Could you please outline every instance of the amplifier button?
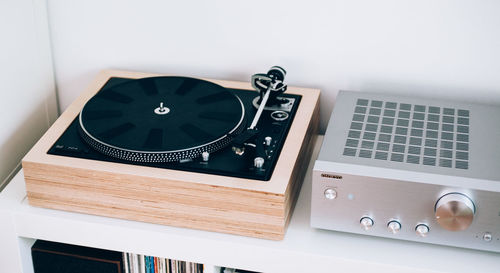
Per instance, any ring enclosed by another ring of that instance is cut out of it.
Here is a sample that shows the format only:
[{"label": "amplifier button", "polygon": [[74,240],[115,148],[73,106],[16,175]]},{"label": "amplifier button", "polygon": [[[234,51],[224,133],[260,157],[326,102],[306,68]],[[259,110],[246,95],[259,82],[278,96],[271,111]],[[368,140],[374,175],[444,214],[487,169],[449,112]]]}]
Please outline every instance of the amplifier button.
[{"label": "amplifier button", "polygon": [[324,195],[326,199],[331,200],[335,199],[337,197],[337,193],[334,189],[330,188],[328,188],[324,191]]},{"label": "amplifier button", "polygon": [[374,222],[370,217],[363,217],[360,219],[360,223],[361,227],[365,230],[368,230],[373,226]]},{"label": "amplifier button", "polygon": [[487,232],[483,235],[483,240],[486,242],[490,242],[492,241],[492,237],[491,233]]},{"label": "amplifier button", "polygon": [[391,233],[395,234],[399,232],[401,228],[401,224],[397,221],[396,220],[392,220],[388,222],[387,228]]},{"label": "amplifier button", "polygon": [[428,234],[430,230],[428,226],[424,224],[418,224],[415,229],[416,234],[422,237],[426,237]]}]

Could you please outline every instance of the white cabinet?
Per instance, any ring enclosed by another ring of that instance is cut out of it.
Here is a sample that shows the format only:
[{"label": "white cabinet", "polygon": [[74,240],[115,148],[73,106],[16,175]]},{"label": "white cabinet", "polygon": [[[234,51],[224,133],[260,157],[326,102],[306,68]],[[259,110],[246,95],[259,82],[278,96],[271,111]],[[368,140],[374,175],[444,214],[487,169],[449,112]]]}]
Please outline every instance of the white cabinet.
[{"label": "white cabinet", "polygon": [[[372,272],[478,272],[496,272],[500,266],[500,255],[495,253],[370,237],[330,231],[313,229],[309,224],[311,183],[310,179],[311,163],[286,235],[284,241],[274,241],[137,222],[33,207],[27,203],[22,170],[0,195],[0,243],[0,266],[2,272],[25,273],[32,273],[30,252],[29,248],[34,239],[40,239],[154,256],[204,263],[209,270],[216,271],[215,265],[267,272],[355,272],[368,270]],[[316,145],[315,158],[320,145]]]}]

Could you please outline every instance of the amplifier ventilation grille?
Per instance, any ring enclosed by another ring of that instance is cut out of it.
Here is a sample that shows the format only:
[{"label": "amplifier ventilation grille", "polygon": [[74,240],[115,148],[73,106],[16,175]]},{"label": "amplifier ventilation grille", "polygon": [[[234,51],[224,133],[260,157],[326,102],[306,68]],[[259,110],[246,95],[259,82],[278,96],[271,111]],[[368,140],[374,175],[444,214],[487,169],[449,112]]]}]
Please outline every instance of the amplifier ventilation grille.
[{"label": "amplifier ventilation grille", "polygon": [[413,164],[420,164],[450,168],[469,169],[469,110],[391,102],[387,102],[376,100],[358,99],[354,111],[343,153],[346,156],[368,158]]}]

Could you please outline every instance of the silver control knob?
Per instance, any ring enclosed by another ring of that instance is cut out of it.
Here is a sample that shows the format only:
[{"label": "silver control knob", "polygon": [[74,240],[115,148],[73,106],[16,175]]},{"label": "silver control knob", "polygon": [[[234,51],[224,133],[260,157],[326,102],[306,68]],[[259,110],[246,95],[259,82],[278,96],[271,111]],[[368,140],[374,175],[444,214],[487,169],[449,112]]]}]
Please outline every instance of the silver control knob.
[{"label": "silver control knob", "polygon": [[435,217],[440,226],[447,230],[452,231],[461,231],[467,229],[472,223],[475,212],[475,206],[473,202],[470,198],[463,194],[459,193],[450,193],[443,196],[436,202],[435,209]]},{"label": "silver control knob", "polygon": [[420,236],[421,237],[426,237],[428,234],[430,230],[430,228],[425,224],[418,224],[415,229],[416,234]]},{"label": "silver control knob", "polygon": [[205,152],[202,153],[202,160],[206,162],[209,160],[210,155],[209,153],[205,151]]},{"label": "silver control knob", "polygon": [[264,164],[264,159],[261,157],[256,157],[254,160],[254,167],[258,168],[262,168]]},{"label": "silver control knob", "polygon": [[374,221],[369,217],[365,216],[360,219],[360,225],[363,230],[368,230],[373,227],[374,223]]},{"label": "silver control knob", "polygon": [[335,189],[329,188],[328,188],[324,191],[324,195],[326,199],[331,200],[335,199],[337,197],[337,193]]},{"label": "silver control knob", "polygon": [[265,140],[265,144],[266,146],[270,146],[272,142],[272,137],[268,136],[267,136],[263,139]]},{"label": "silver control knob", "polygon": [[389,220],[387,227],[388,231],[394,234],[398,233],[401,229],[401,224],[396,220],[391,220],[390,222]]}]

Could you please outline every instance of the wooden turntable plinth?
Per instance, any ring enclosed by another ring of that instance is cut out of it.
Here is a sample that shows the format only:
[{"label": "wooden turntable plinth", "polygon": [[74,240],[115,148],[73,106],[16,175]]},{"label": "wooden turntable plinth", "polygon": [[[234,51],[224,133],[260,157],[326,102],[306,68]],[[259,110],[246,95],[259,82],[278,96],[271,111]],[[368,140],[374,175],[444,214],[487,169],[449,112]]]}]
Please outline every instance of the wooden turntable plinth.
[{"label": "wooden turntable plinth", "polygon": [[[319,90],[313,89],[289,87],[287,93],[302,95],[301,101],[270,181],[264,181],[125,164],[53,155],[46,153],[77,116],[86,102],[100,90],[110,77],[139,78],[161,75],[131,72],[106,70],[100,73],[94,83],[75,101],[68,108],[22,160],[29,203],[34,206],[168,225],[278,240],[283,239],[311,154],[319,123]],[[250,83],[229,81],[208,80],[225,87],[252,90]]]}]

